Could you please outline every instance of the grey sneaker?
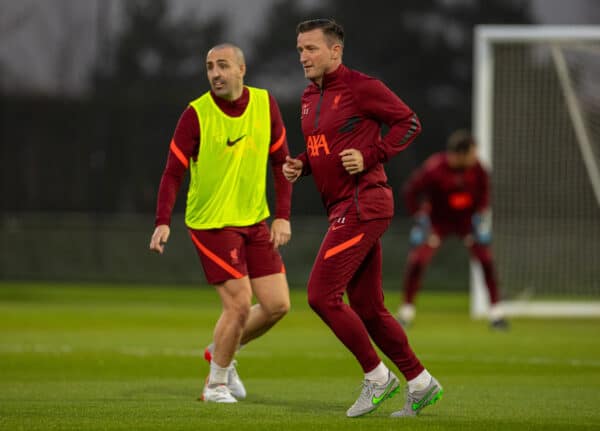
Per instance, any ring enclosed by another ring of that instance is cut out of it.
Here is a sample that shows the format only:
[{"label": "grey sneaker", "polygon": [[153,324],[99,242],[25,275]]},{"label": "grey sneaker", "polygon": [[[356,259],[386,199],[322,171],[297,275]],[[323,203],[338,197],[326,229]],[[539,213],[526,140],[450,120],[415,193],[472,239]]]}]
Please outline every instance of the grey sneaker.
[{"label": "grey sneaker", "polygon": [[490,328],[491,330],[500,331],[508,331],[510,327],[509,322],[504,318],[499,318],[490,321]]},{"label": "grey sneaker", "polygon": [[416,312],[415,306],[412,304],[402,304],[398,309],[396,316],[396,320],[401,324],[404,329],[407,329],[412,326],[412,324],[415,318]]},{"label": "grey sneaker", "polygon": [[412,392],[409,392],[407,388],[407,397],[406,402],[402,410],[392,413],[391,417],[399,417],[416,416],[424,407],[435,404],[443,395],[443,388],[433,376],[430,383],[424,390]]},{"label": "grey sneaker", "polygon": [[379,386],[377,383],[364,379],[361,393],[355,403],[348,409],[346,413],[348,417],[357,417],[371,412],[378,408],[384,400],[390,398],[396,394],[400,388],[398,378],[389,370],[388,378],[385,384]]}]

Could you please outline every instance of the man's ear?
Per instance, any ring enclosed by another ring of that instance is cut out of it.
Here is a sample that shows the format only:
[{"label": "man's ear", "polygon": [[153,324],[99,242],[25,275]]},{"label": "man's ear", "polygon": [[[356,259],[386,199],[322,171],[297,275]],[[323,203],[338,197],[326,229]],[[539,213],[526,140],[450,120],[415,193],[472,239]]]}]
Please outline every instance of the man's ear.
[{"label": "man's ear", "polygon": [[342,45],[338,44],[334,44],[332,48],[332,58],[333,60],[337,60],[341,58],[342,50],[343,50]]}]

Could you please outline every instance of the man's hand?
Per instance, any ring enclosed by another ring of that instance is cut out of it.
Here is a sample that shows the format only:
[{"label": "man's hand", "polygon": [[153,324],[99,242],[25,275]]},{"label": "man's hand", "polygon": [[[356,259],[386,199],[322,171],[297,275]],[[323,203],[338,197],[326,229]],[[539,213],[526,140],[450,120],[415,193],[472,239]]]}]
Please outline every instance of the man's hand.
[{"label": "man's hand", "polygon": [[164,250],[164,246],[168,240],[170,233],[170,227],[167,225],[158,225],[155,229],[150,241],[149,250],[162,254]]},{"label": "man's hand", "polygon": [[289,220],[284,219],[280,218],[275,218],[271,225],[271,232],[270,239],[273,243],[276,250],[279,246],[287,244],[291,237],[291,228]]},{"label": "man's hand", "polygon": [[488,211],[480,213],[475,213],[472,217],[472,241],[478,244],[483,245],[488,245],[492,242],[491,225],[491,213]]},{"label": "man's hand", "polygon": [[433,248],[439,246],[440,239],[436,234],[432,232],[430,219],[428,215],[424,213],[418,213],[414,218],[413,226],[410,231],[409,240],[411,246],[416,247],[426,243]]},{"label": "man's hand", "polygon": [[303,167],[303,163],[301,160],[293,158],[286,156],[286,161],[283,165],[282,169],[284,176],[289,182],[294,183],[301,175]]},{"label": "man's hand", "polygon": [[338,154],[341,156],[342,163],[347,172],[352,175],[362,172],[364,169],[364,161],[362,153],[356,149],[347,149]]}]

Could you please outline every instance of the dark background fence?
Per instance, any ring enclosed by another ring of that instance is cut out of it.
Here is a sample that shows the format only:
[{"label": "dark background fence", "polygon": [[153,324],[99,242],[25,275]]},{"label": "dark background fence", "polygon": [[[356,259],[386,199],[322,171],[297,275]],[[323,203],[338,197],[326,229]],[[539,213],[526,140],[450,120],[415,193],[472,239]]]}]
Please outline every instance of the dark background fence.
[{"label": "dark background fence", "polygon": [[[183,222],[183,214],[176,214],[173,221],[171,237],[164,254],[159,257],[147,249],[153,221],[152,215],[95,215],[87,213],[34,213],[5,214],[0,225],[0,270],[5,280],[33,280],[168,284],[205,284],[204,278],[196,253]],[[290,283],[295,286],[304,286],[327,225],[325,217],[303,216],[292,219],[293,239],[289,245],[281,249]],[[424,282],[427,287],[438,290],[467,290],[468,254],[457,240],[451,240],[436,256]],[[404,264],[408,249],[407,234],[409,226],[405,220],[395,220],[383,239],[384,259],[384,275],[386,288],[400,292]]]},{"label": "dark background fence", "polygon": [[[51,7],[44,1],[17,2],[2,1],[0,68],[0,266],[0,280],[51,280],[180,283],[203,281],[197,258],[181,221],[185,194],[180,193],[173,222],[173,235],[166,255],[159,258],[146,251],[152,229],[156,195],[171,136],[179,116],[189,102],[208,89],[203,62],[207,49],[222,41],[233,41],[246,50],[248,67],[247,84],[268,88],[278,100],[287,129],[291,153],[298,154],[304,146],[299,128],[299,98],[305,83],[295,49],[295,25],[303,19],[326,16],[335,18],[344,25],[347,33],[344,63],[380,78],[419,114],[424,131],[414,144],[385,167],[396,194],[412,170],[433,152],[443,149],[447,134],[459,127],[470,127],[471,105],[473,27],[483,23],[536,23],[532,0],[456,2],[414,0],[392,3],[376,0],[366,4],[357,0],[308,2],[274,0],[251,36],[235,39],[230,31],[236,24],[223,14],[201,15],[189,1],[187,10],[175,16],[172,11],[185,2],[161,0],[101,1],[56,0]],[[325,218],[318,194],[309,178],[295,186],[293,200],[293,241],[283,252],[292,282],[305,282],[324,229]],[[391,286],[400,284],[407,248],[409,221],[399,196],[394,224],[384,238],[385,276]],[[451,242],[437,257],[428,277],[438,288],[463,288],[467,278],[467,256],[457,242]],[[46,78],[44,85],[32,80],[32,71]],[[17,61],[28,54],[29,64]],[[240,9],[253,2],[240,2]]]}]

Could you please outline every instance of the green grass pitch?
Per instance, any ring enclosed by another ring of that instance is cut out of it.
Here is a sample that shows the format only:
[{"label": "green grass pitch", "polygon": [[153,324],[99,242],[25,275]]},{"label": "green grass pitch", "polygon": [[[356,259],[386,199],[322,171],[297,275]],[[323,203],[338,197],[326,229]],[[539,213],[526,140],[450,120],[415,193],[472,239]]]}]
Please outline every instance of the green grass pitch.
[{"label": "green grass pitch", "polygon": [[[600,429],[600,320],[573,319],[514,319],[509,333],[490,332],[485,322],[468,319],[468,299],[465,295],[423,293],[420,298],[418,320],[409,333],[411,344],[423,362],[445,387],[444,398],[434,406],[426,408],[418,418],[394,419],[388,415],[402,406],[404,393],[385,402],[378,411],[359,419],[346,419],[345,412],[359,394],[362,373],[357,363],[306,305],[304,289],[292,290],[292,312],[267,335],[244,348],[238,357],[238,368],[250,396],[236,405],[205,404],[197,401],[208,367],[201,358],[219,311],[217,296],[210,287],[80,286],[75,285],[8,283],[0,283],[0,429],[5,430],[368,430],[559,430]],[[388,306],[395,310],[400,295],[388,291]]]}]

